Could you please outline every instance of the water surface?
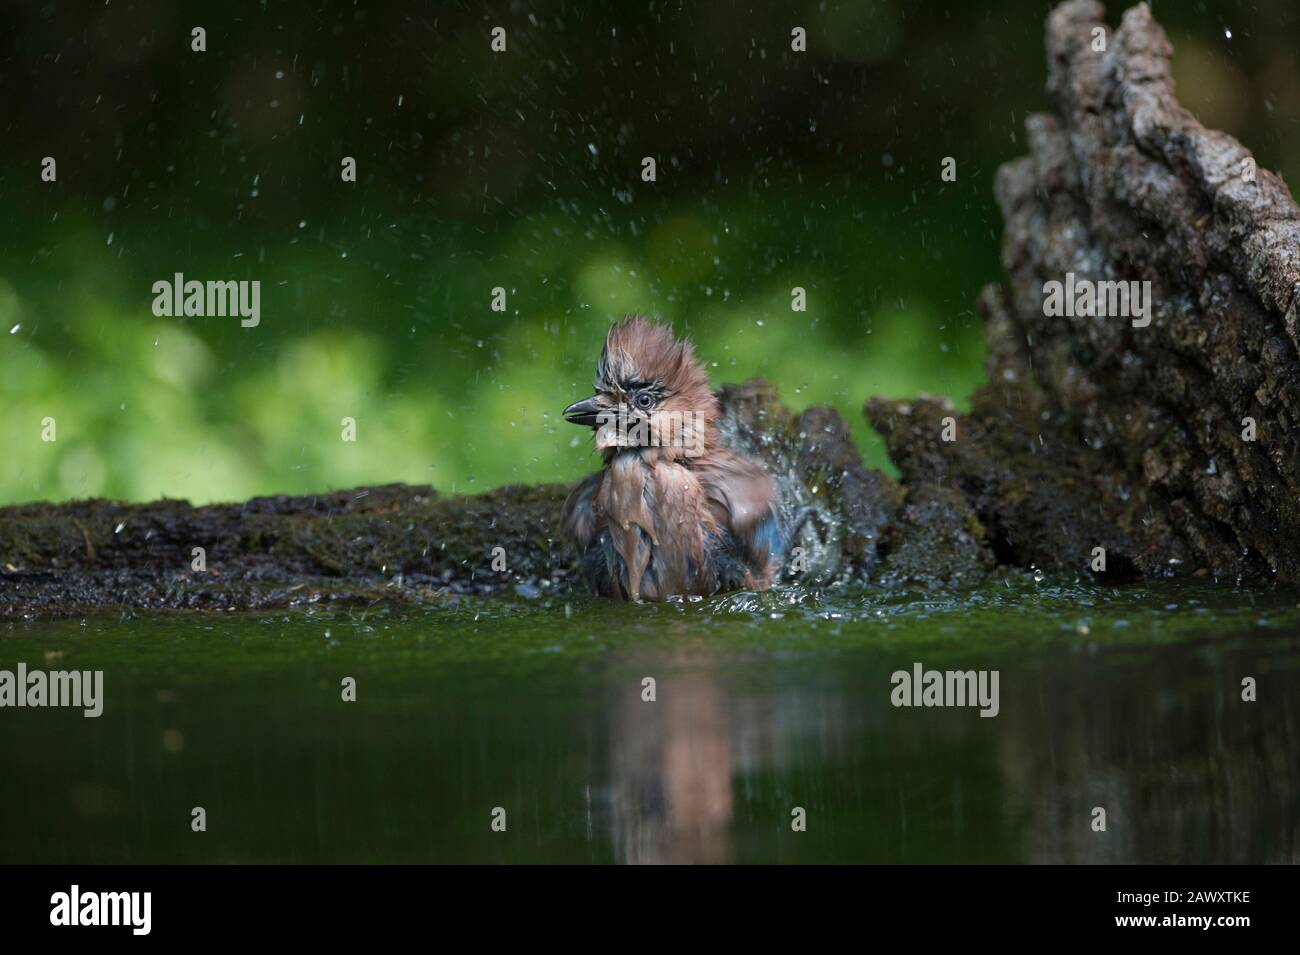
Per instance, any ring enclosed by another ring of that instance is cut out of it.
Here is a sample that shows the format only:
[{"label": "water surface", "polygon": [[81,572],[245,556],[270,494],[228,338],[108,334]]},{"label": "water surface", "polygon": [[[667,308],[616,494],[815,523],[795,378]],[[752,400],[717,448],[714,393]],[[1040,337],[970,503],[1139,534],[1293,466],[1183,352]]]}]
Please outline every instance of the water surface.
[{"label": "water surface", "polygon": [[[1296,862],[1300,843],[1300,601],[1295,592],[1169,583],[1118,589],[1067,582],[1018,580],[958,595],[782,592],[632,608],[573,596],[459,601],[415,612],[388,608],[269,615],[166,614],[0,625],[0,668],[104,670],[104,715],[86,720],[79,710],[0,709],[0,862]],[[975,708],[901,708],[891,705],[891,674],[920,662],[925,668],[999,671],[999,713],[983,719]],[[1257,680],[1257,703],[1240,699],[1245,677]],[[356,679],[357,702],[342,701],[341,680]],[[1094,806],[1107,809],[1106,832],[1091,829]],[[191,811],[207,812],[207,832],[191,831]],[[505,809],[506,832],[491,830],[495,808]],[[796,807],[806,813],[806,831],[791,830]],[[655,679],[655,702],[642,700],[646,677]]]}]

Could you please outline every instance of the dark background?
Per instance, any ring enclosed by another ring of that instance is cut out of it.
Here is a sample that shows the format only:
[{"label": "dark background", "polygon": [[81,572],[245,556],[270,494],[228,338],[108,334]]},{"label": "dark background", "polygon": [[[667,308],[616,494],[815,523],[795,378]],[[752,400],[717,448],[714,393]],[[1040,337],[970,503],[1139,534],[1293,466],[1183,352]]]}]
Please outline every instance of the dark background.
[{"label": "dark background", "polygon": [[[97,496],[215,500],[401,480],[466,492],[511,482],[571,479],[594,466],[586,433],[560,423],[558,411],[588,392],[604,326],[629,310],[656,314],[695,336],[718,384],[764,374],[794,407],[830,402],[849,418],[872,464],[884,461],[859,412],[869,394],[947,393],[960,403],[982,379],[980,329],[972,304],[981,284],[997,279],[1000,223],[990,187],[998,164],[1022,154],[1025,115],[1046,108],[1042,2],[663,3],[133,2],[5,3],[0,38],[0,502]],[[1154,3],[1174,45],[1179,97],[1204,122],[1238,136],[1264,165],[1295,181],[1300,167],[1300,15],[1293,1]],[[261,281],[261,326],[244,330],[236,318],[155,318],[151,285],[180,271],[189,279]],[[807,312],[790,311],[790,287],[807,288]],[[790,52],[792,27],[807,29],[808,53]],[[341,157],[356,157],[357,183],[340,181]],[[490,51],[491,27],[507,29],[507,53]],[[492,287],[508,289],[506,313],[489,309]],[[58,181],[40,181],[42,157],[56,157]],[[640,181],[643,156],[657,159],[657,182]],[[957,159],[957,182],[939,180],[944,156]],[[342,417],[357,419],[357,442],[340,440]],[[207,52],[190,50],[193,26],[207,29]],[[57,442],[40,440],[45,417],[57,419]]]}]

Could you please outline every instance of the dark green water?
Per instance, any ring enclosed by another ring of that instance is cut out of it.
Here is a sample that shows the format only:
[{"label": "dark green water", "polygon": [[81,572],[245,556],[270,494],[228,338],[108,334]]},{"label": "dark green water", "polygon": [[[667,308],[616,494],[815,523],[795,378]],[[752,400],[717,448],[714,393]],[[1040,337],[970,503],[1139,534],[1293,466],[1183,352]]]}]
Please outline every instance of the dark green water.
[{"label": "dark green water", "polygon": [[[1300,862],[1300,600],[1295,593],[1173,584],[1123,589],[1024,581],[961,595],[744,595],[676,605],[626,607],[585,599],[464,601],[413,615],[391,611],[276,615],[164,615],[2,625],[0,668],[102,669],[106,703],[98,720],[72,710],[0,709],[0,862],[474,861]],[[982,719],[975,708],[895,708],[890,675],[919,661],[927,668],[998,670],[1000,712]],[[1242,678],[1257,680],[1258,702],[1241,701]],[[207,811],[207,832],[191,832],[191,808]],[[357,680],[357,702],[341,701],[342,678]],[[1096,805],[1108,811],[1105,833],[1089,826]],[[506,809],[506,832],[491,831],[493,807]],[[791,831],[792,808],[806,810],[806,832]],[[642,701],[642,678],[656,679],[656,701]]]}]

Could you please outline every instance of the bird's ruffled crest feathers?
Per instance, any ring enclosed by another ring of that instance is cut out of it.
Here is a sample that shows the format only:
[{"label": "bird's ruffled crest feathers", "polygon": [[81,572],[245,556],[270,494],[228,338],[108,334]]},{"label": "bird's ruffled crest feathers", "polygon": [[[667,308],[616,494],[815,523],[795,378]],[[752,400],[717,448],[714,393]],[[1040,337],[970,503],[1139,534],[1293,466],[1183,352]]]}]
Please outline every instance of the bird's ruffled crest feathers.
[{"label": "bird's ruffled crest feathers", "polygon": [[630,383],[652,384],[659,383],[669,395],[681,396],[701,409],[716,407],[705,369],[695,356],[692,342],[687,338],[676,339],[670,327],[641,316],[631,315],[610,327],[598,365],[595,384],[598,392],[619,393]]}]

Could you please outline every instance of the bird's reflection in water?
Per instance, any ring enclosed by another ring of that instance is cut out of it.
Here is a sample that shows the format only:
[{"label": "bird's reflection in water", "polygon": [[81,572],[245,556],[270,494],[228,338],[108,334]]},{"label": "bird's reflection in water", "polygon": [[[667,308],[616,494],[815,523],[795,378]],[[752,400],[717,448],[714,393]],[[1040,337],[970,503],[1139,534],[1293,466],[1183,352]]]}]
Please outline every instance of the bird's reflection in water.
[{"label": "bird's reflection in water", "polygon": [[656,702],[642,700],[639,680],[628,682],[629,689],[614,703],[611,727],[611,792],[614,838],[622,861],[629,863],[724,863],[733,861],[733,751],[727,692],[708,668],[707,660],[684,655],[646,666],[647,675],[657,675]]},{"label": "bird's reflection in water", "polygon": [[[1001,674],[1001,709],[995,720],[966,707],[898,708],[890,700],[892,661],[870,653],[840,656],[833,674],[774,673],[770,657],[719,653],[681,629],[678,647],[665,656],[648,649],[621,657],[610,674],[606,820],[618,860],[630,863],[726,863],[738,860],[787,861],[1118,863],[1295,863],[1300,842],[1300,778],[1294,742],[1300,719],[1300,680],[1283,665],[1295,658],[1290,640],[1273,652],[1259,641],[1220,641],[1191,654],[1180,644],[1085,656],[1067,649],[1035,656],[1028,665],[1012,654],[964,657]],[[1267,705],[1242,702],[1239,676],[1271,667],[1274,693]],[[791,806],[806,807],[815,824],[793,838],[790,820]],[[641,700],[641,679],[656,677],[656,703]],[[1096,806],[1106,809],[1107,829],[1093,829]]]}]

